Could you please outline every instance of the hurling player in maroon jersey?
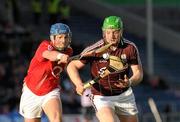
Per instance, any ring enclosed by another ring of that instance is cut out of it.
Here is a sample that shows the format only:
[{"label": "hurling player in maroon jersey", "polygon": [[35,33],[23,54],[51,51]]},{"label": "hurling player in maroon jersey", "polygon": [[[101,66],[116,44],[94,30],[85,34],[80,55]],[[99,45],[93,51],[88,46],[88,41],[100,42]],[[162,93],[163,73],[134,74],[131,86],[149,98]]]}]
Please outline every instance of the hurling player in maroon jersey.
[{"label": "hurling player in maroon jersey", "polygon": [[[134,43],[122,37],[123,31],[123,24],[121,18],[116,16],[110,16],[104,19],[102,28],[103,34],[103,38],[96,43],[90,46],[96,48],[112,42],[112,46],[107,50],[106,54],[120,58],[123,63],[126,67],[122,71],[112,72],[106,76],[99,79],[96,83],[92,84],[91,91],[92,93],[90,98],[94,107],[96,111],[96,115],[100,122],[116,122],[120,120],[122,122],[138,122],[138,112],[136,104],[134,95],[131,87],[139,84],[142,80],[143,76],[143,72],[141,63],[138,50]],[[96,54],[94,54],[94,59],[91,57],[91,61],[87,61],[84,59],[71,61],[67,67],[67,71],[73,83],[75,84],[77,93],[81,95],[84,91],[83,82],[80,77],[79,70],[83,67],[89,62],[90,62],[91,72],[92,79],[96,78],[101,75],[102,71],[103,71],[109,67],[109,60],[101,58],[96,58],[99,56]]]},{"label": "hurling player in maroon jersey", "polygon": [[71,36],[71,32],[69,28],[66,24],[60,23],[56,23],[51,26],[50,31],[50,40],[43,40],[38,47],[30,63],[29,68],[27,74],[24,79],[24,83],[22,95],[21,97],[19,113],[24,117],[24,121],[27,122],[39,122],[41,121],[42,113],[44,112],[47,116],[50,122],[62,122],[62,107],[60,97],[60,85],[59,87],[60,74],[64,69],[65,66],[68,61],[69,56],[71,56],[73,51],[71,47],[70,48]]}]

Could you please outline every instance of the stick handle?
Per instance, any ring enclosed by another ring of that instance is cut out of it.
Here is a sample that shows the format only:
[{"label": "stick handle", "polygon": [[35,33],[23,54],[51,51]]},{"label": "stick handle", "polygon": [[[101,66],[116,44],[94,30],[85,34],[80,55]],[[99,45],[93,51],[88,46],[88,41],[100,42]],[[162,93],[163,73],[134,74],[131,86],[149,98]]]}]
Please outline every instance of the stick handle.
[{"label": "stick handle", "polygon": [[79,54],[74,56],[73,56],[69,58],[69,61],[74,60],[78,60],[79,59],[81,55]]},{"label": "stick handle", "polygon": [[92,80],[84,84],[84,89],[90,88],[95,82],[96,81]]},{"label": "stick handle", "polygon": [[162,122],[162,120],[159,113],[156,105],[153,99],[154,98],[149,98],[148,101],[150,108],[153,114],[156,121],[157,122]]},{"label": "stick handle", "polygon": [[86,83],[84,83],[84,89],[90,88],[94,83],[97,83],[100,78],[101,77],[98,77],[94,79],[89,81]]}]

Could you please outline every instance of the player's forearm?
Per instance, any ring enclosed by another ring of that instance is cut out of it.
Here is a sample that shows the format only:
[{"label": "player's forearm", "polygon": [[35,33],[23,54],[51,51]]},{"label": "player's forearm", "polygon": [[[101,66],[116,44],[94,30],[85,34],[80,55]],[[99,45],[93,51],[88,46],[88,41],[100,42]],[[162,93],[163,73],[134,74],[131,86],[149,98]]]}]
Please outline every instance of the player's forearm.
[{"label": "player's forearm", "polygon": [[57,51],[44,51],[42,55],[43,57],[51,61],[57,61],[61,59],[64,54]]},{"label": "player's forearm", "polygon": [[67,72],[69,76],[69,77],[75,86],[82,85],[83,85],[82,81],[79,74],[78,69],[72,62],[70,62],[67,67]]},{"label": "player's forearm", "polygon": [[133,73],[132,77],[129,79],[131,83],[131,86],[134,86],[138,84],[142,81],[143,77],[143,71],[142,70],[138,70],[134,73]]}]

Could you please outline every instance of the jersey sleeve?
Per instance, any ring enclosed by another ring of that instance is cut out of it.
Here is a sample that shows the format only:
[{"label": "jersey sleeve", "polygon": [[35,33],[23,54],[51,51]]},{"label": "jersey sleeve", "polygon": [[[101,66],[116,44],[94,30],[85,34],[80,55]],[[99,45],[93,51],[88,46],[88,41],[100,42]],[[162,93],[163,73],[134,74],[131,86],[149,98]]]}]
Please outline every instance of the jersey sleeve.
[{"label": "jersey sleeve", "polygon": [[[95,49],[97,49],[104,45],[104,42],[102,38],[101,40],[100,40],[93,44],[85,48],[81,53],[81,54],[91,51]],[[92,59],[91,58],[82,58],[80,61],[85,64],[89,63],[89,61],[90,63]],[[94,56],[95,58],[96,54],[94,54]],[[93,59],[94,61],[94,57]]]},{"label": "jersey sleeve", "polygon": [[130,48],[131,52],[130,50],[129,60],[130,58],[129,63],[133,65],[137,65],[141,62],[138,61],[140,61],[139,56],[139,52],[136,46],[137,45],[132,45],[131,50]]},{"label": "jersey sleeve", "polygon": [[49,41],[43,41],[39,46],[36,52],[35,56],[37,60],[41,62],[42,61],[48,60],[46,59],[42,56],[42,53],[46,50],[53,50],[53,47],[47,42]]},{"label": "jersey sleeve", "polygon": [[64,53],[70,56],[74,55],[73,54],[73,49],[70,47],[68,47]]}]

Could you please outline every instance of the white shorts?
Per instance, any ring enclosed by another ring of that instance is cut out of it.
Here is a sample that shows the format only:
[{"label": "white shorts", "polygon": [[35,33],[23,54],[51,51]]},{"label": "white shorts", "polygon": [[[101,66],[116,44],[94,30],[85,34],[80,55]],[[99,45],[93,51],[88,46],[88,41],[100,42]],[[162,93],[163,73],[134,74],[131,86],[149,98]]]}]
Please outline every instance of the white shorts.
[{"label": "white shorts", "polygon": [[104,96],[94,95],[93,102],[95,109],[97,109],[97,111],[103,107],[111,107],[115,112],[116,113],[119,115],[134,115],[138,113],[138,112],[136,104],[134,95],[132,91],[132,88],[129,88],[128,90],[121,94],[116,96]]},{"label": "white shorts", "polygon": [[24,117],[29,119],[36,118],[40,118],[42,115],[43,110],[42,108],[48,100],[52,99],[53,98],[58,98],[60,101],[60,90],[61,89],[57,88],[47,94],[42,96],[38,96],[33,93],[25,84],[23,87],[20,103],[19,113]]}]

